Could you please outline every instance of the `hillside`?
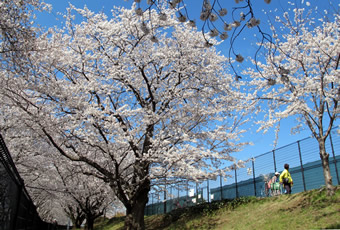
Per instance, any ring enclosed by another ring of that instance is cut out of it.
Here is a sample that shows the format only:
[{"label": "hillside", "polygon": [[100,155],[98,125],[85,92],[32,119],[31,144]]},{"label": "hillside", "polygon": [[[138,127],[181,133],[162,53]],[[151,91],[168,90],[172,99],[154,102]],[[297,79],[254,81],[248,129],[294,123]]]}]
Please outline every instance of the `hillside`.
[{"label": "hillside", "polygon": [[[175,210],[167,214],[150,216],[145,218],[146,224],[146,228],[150,230],[163,229],[255,229],[330,229],[340,229],[340,187],[338,185],[335,197],[330,198],[326,197],[324,189],[313,190],[291,195],[282,195],[277,197],[263,198],[247,197],[249,198],[241,198],[233,200],[201,205],[189,208]],[[97,224],[96,230],[117,230],[122,229],[123,223],[123,218],[114,218]]]}]

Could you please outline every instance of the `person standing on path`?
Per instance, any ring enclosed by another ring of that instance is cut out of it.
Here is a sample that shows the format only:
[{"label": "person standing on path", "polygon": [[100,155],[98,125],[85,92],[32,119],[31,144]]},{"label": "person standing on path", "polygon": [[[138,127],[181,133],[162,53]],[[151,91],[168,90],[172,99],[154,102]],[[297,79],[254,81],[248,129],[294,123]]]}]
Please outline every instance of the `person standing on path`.
[{"label": "person standing on path", "polygon": [[279,180],[280,174],[279,172],[275,172],[275,175],[271,178],[270,183],[271,181],[270,187],[271,185],[271,192],[272,196],[275,196],[280,195],[280,185]]},{"label": "person standing on path", "polygon": [[285,194],[291,194],[291,189],[293,185],[293,180],[288,170],[289,170],[289,164],[284,164],[284,171],[281,173],[280,178],[280,183],[284,185],[283,186],[285,190]]}]

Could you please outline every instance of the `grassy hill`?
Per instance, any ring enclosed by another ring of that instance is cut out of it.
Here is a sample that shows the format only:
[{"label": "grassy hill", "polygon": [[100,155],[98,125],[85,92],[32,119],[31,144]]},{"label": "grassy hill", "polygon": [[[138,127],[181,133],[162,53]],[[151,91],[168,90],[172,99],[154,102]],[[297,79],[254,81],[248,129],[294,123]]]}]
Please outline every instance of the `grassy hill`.
[{"label": "grassy hill", "polygon": [[[250,197],[199,205],[194,207],[175,210],[168,214],[145,217],[146,229],[152,230],[161,229],[253,229],[340,229],[340,186],[337,187],[336,195],[330,198],[326,197],[324,189],[313,190],[291,195],[282,195],[277,197],[261,198]],[[96,230],[121,230],[123,226],[124,217],[109,219],[96,224]]]}]

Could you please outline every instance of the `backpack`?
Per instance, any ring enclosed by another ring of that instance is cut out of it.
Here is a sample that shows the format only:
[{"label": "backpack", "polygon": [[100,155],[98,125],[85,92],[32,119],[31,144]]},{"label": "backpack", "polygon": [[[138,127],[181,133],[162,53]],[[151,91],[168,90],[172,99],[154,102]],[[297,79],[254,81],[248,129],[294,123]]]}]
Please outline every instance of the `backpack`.
[{"label": "backpack", "polygon": [[283,180],[283,184],[289,184],[289,179],[287,178],[283,178],[282,182]]}]

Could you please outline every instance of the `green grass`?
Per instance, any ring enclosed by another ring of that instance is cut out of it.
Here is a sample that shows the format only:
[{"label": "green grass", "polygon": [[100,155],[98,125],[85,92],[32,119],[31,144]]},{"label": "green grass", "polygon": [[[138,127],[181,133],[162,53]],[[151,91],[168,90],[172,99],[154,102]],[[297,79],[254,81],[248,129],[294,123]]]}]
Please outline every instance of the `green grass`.
[{"label": "green grass", "polygon": [[[230,229],[303,229],[340,229],[340,185],[336,190],[336,195],[328,198],[325,194],[325,189],[321,189],[290,195],[282,195],[277,197],[263,198],[250,197],[208,204],[204,204],[189,208],[175,210],[168,214],[145,217],[146,229],[150,230],[163,229],[169,230],[174,229],[215,229],[219,230]],[[115,218],[99,223],[102,225],[96,225],[96,230],[122,230],[124,218],[121,218]]]}]

